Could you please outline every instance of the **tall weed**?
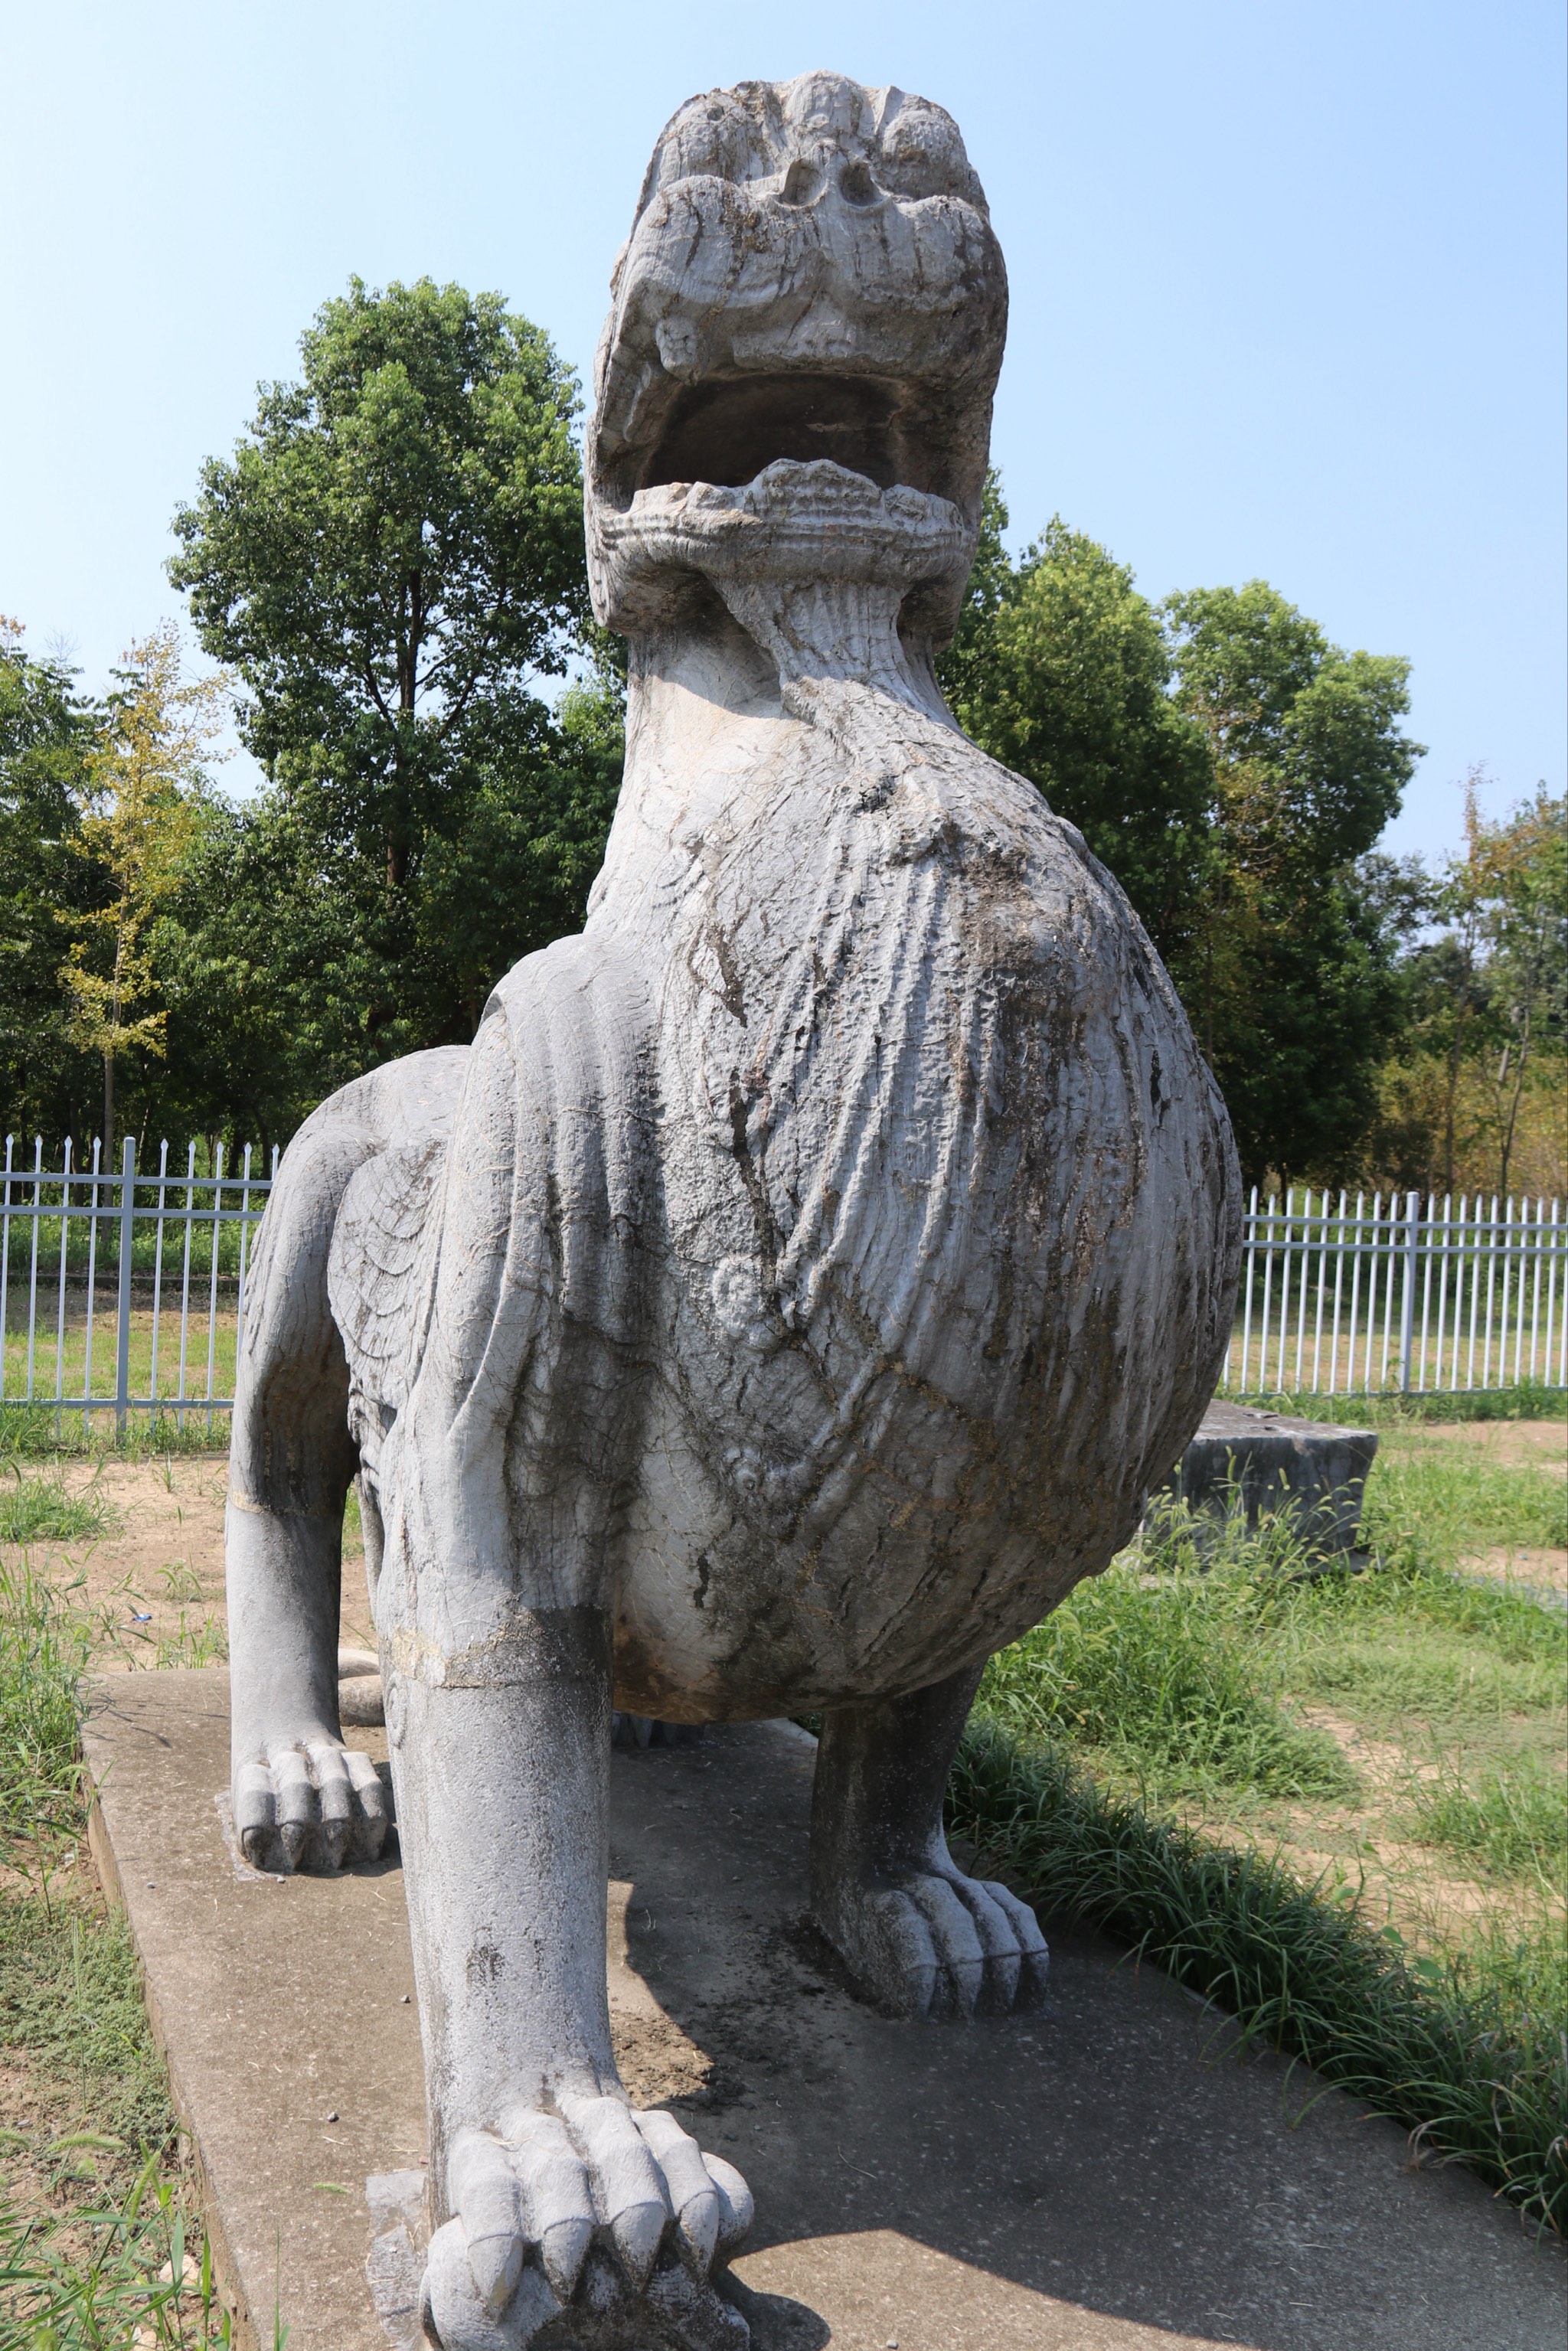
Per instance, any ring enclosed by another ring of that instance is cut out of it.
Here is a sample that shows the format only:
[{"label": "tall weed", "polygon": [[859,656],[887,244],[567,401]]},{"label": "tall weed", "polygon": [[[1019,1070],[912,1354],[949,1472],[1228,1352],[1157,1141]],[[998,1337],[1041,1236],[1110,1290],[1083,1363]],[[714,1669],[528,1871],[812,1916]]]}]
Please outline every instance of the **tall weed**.
[{"label": "tall weed", "polygon": [[1162,1519],[1142,1549],[1082,1585],[1043,1623],[989,1664],[980,1698],[988,1715],[1027,1740],[1070,1734],[1112,1772],[1155,1795],[1179,1796],[1219,1789],[1259,1796],[1346,1798],[1355,1793],[1355,1775],[1331,1738],[1295,1720],[1284,1704],[1281,1646],[1276,1627],[1282,1589],[1307,1561],[1295,1531],[1275,1521],[1250,1537],[1238,1516],[1208,1536],[1177,1506]]},{"label": "tall weed", "polygon": [[1442,1847],[1501,1876],[1534,1876],[1544,1888],[1562,1896],[1568,1889],[1568,1783],[1559,1762],[1526,1751],[1502,1761],[1485,1760],[1468,1772],[1451,1758],[1444,1759],[1437,1778],[1416,1790],[1397,1824],[1412,1840]]},{"label": "tall weed", "polygon": [[109,1531],[115,1515],[93,1491],[68,1492],[59,1475],[24,1476],[18,1462],[8,1465],[16,1483],[0,1487],[0,1543],[28,1544],[42,1541],[78,1541],[96,1539]]},{"label": "tall weed", "polygon": [[72,2217],[71,2239],[88,2238],[91,2249],[85,2258],[57,2229],[26,2221],[0,2199],[0,2351],[124,2351],[132,2343],[160,2351],[219,2351],[232,2343],[232,2321],[219,2302],[209,2245],[202,2239],[199,2258],[188,2239],[186,2219],[168,2182],[158,2179],[155,2158],[142,2168],[123,2200]]}]

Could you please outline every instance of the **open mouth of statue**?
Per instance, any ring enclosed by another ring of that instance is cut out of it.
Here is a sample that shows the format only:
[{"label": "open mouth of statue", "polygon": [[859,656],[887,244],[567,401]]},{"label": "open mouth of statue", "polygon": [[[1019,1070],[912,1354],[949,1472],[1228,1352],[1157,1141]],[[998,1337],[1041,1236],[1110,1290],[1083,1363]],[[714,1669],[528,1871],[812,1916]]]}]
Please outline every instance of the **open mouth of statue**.
[{"label": "open mouth of statue", "polygon": [[911,388],[898,381],[861,374],[789,372],[725,377],[682,386],[676,393],[634,486],[639,490],[685,482],[742,488],[776,462],[829,460],[883,489],[900,486],[947,495],[935,455],[918,423]]}]

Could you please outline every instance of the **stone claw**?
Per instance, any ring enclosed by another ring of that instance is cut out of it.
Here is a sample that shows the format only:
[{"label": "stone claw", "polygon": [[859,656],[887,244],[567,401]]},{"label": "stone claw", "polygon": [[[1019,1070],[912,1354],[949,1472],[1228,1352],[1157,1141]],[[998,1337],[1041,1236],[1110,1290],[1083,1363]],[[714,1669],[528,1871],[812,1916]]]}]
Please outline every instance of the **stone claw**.
[{"label": "stone claw", "polygon": [[820,1922],[863,1986],[887,2009],[904,2017],[1019,2013],[1038,2007],[1045,1994],[1049,1964],[1048,1949],[1030,1908],[999,1884],[966,1878],[944,1855],[937,1868],[910,1874],[896,1884],[859,1887],[839,1895],[831,1917]]},{"label": "stone claw", "polygon": [[634,2113],[620,2096],[564,2096],[559,2115],[527,2109],[507,2114],[496,2130],[465,2129],[455,2143],[448,2174],[455,2216],[432,2240],[423,2296],[426,2337],[444,2351],[522,2351],[563,2310],[591,2325],[594,2343],[643,2346],[651,2334],[685,2351],[745,2351],[745,2321],[716,2294],[707,2275],[712,2264],[737,2246],[751,2220],[751,2199],[738,2171],[703,2152],[668,2113]]},{"label": "stone claw", "polygon": [[326,1733],[299,1742],[269,1744],[265,1757],[241,1765],[234,1780],[234,1805],[236,1834],[244,1858],[256,1867],[290,1874],[306,1869],[334,1875],[350,1861],[374,1859],[382,1849],[391,1822],[391,1800],[371,1759]]}]

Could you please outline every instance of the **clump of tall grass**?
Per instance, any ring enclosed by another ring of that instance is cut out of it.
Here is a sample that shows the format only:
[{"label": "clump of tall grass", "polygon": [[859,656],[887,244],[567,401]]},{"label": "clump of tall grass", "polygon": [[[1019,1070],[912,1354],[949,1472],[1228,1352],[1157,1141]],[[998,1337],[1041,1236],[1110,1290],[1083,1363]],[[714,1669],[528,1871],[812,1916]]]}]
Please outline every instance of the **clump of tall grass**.
[{"label": "clump of tall grass", "polygon": [[0,2200],[0,2310],[8,2323],[0,2343],[37,2351],[122,2351],[131,2343],[158,2346],[156,2351],[219,2351],[232,2343],[232,2321],[219,2302],[209,2244],[202,2239],[200,2257],[189,2246],[186,2220],[168,2182],[158,2178],[155,2158],[142,2168],[121,2202],[72,2216],[72,2240],[87,2239],[92,2248],[85,2260],[55,2229],[23,2220],[7,2201]]},{"label": "clump of tall grass", "polygon": [[1430,1559],[1450,1566],[1467,1552],[1511,1546],[1562,1547],[1568,1544],[1568,1482],[1536,1465],[1504,1465],[1448,1447],[1382,1453],[1368,1479],[1363,1520],[1365,1540],[1374,1546],[1408,1544],[1411,1530],[1419,1528],[1421,1544]]},{"label": "clump of tall grass", "polygon": [[1568,1890],[1568,1783],[1560,1762],[1526,1750],[1504,1760],[1488,1759],[1468,1772],[1449,1758],[1444,1761],[1436,1778],[1416,1789],[1396,1825],[1412,1840],[1445,1848],[1500,1876],[1533,1876],[1544,1888],[1560,1896]]},{"label": "clump of tall grass", "polygon": [[59,1475],[25,1475],[17,1462],[10,1463],[11,1483],[0,1483],[0,1543],[25,1545],[39,1541],[93,1540],[108,1532],[116,1515],[93,1490],[69,1492]]},{"label": "clump of tall grass", "polygon": [[1220,1846],[1099,1788],[1054,1745],[1024,1741],[987,1713],[984,1692],[948,1785],[949,1821],[1046,1912],[1090,1923],[1119,1937],[1237,2019],[1245,2035],[1281,2049],[1406,2126],[1429,2159],[1465,2161],[1547,2228],[1568,2229],[1568,1996],[1545,1936],[1521,1946],[1512,1958],[1469,1951],[1442,1960],[1411,1957],[1395,1929],[1375,1929],[1350,1902],[1301,1881],[1272,1857]]},{"label": "clump of tall grass", "polygon": [[1329,1573],[1293,1592],[1281,1625],[1281,1661],[1293,1689],[1314,1698],[1353,1703],[1363,1719],[1393,1723],[1414,1717],[1448,1726],[1554,1710],[1561,1707],[1568,1676],[1568,1619],[1520,1592],[1483,1579],[1469,1581],[1451,1573],[1441,1532],[1436,1541],[1420,1520],[1390,1517],[1378,1531],[1379,1545],[1365,1573]]},{"label": "clump of tall grass", "polygon": [[37,1879],[47,1898],[48,1868],[59,1840],[76,1835],[83,1824],[78,1686],[89,1651],[89,1618],[37,1575],[25,1556],[16,1564],[0,1564],[0,1861]]},{"label": "clump of tall grass", "polygon": [[988,1666],[980,1700],[988,1716],[1027,1740],[1066,1735],[1094,1753],[1097,1765],[1150,1794],[1179,1797],[1219,1790],[1264,1797],[1349,1798],[1357,1791],[1355,1774],[1331,1737],[1295,1719],[1283,1701],[1280,1646],[1272,1624],[1282,1586],[1312,1565],[1299,1534],[1286,1520],[1267,1520],[1250,1535],[1238,1514],[1210,1531],[1177,1506],[1160,1517],[1140,1549],[1079,1587],[1064,1604]]}]

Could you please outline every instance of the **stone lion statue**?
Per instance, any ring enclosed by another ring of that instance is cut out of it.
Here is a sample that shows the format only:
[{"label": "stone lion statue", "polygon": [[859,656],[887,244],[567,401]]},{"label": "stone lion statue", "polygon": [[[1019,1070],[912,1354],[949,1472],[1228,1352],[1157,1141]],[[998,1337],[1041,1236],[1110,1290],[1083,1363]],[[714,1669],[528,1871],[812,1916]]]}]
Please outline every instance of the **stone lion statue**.
[{"label": "stone lion statue", "polygon": [[387,1825],[381,1782],[340,1737],[335,1667],[343,1501],[359,1476],[426,2059],[435,2228],[423,2294],[426,2335],[447,2351],[535,2344],[744,2346],[747,2327],[712,2282],[751,2213],[744,2180],[664,2113],[633,2111],[612,2061],[606,1996],[606,1816],[612,1708],[680,1725],[821,1713],[811,1832],[810,1915],[871,1996],[909,2017],[1025,2010],[1040,1995],[1046,1948],[1025,1904],[956,1866],[941,1830],[943,1786],[983,1665],[1122,1548],[1212,1395],[1236,1287],[1240,1192],[1225,1111],[1166,974],[1116,883],[1040,795],[956,730],[934,678],[973,557],[1007,300],[1002,257],[956,124],[925,100],[820,74],[695,99],[659,139],[613,281],[585,461],[594,609],[631,646],[626,781],[583,931],[523,960],[496,988],[472,1048],[417,1054],[349,1084],[298,1131],[268,1207],[238,1374],[227,1528],[235,1818],[246,1855],[271,1867],[330,1869],[378,1849]]}]

